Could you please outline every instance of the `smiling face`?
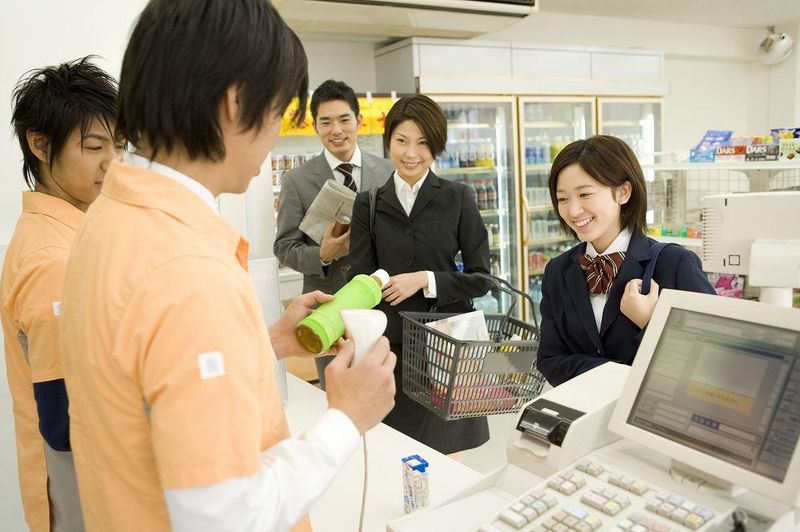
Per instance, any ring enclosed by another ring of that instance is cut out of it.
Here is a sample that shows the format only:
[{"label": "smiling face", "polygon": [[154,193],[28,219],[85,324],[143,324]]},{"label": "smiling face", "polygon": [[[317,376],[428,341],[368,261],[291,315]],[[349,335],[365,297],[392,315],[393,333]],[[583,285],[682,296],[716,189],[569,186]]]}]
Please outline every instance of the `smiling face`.
[{"label": "smiling face", "polygon": [[411,186],[412,186],[423,177],[433,163],[433,156],[422,131],[413,120],[405,120],[396,126],[390,137],[390,157],[392,162],[397,170],[399,176]]},{"label": "smiling face", "polygon": [[352,157],[356,147],[358,130],[361,124],[362,116],[356,116],[353,110],[345,100],[330,100],[319,104],[314,125],[315,130],[324,146],[338,159],[343,162],[348,162]]},{"label": "smiling face", "polygon": [[[42,178],[36,190],[63,199],[84,211],[99,195],[105,174],[112,160],[120,158],[122,148],[116,144],[104,121],[95,118],[84,135],[79,127],[74,129],[55,158],[51,167],[41,162]],[[113,128],[114,124],[108,124]]]},{"label": "smiling face", "polygon": [[599,254],[603,253],[622,230],[621,206],[629,201],[631,194],[631,184],[627,181],[621,186],[613,189],[598,182],[576,162],[564,168],[558,175],[557,190],[558,214],[578,236],[581,241],[591,242]]}]

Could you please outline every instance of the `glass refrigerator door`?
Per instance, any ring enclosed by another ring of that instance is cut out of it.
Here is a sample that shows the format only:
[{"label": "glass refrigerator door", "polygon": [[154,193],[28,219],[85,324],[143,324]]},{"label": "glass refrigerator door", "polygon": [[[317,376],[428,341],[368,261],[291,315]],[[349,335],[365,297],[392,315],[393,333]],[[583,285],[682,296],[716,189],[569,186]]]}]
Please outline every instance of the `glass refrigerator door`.
[{"label": "glass refrigerator door", "polygon": [[598,98],[599,116],[598,125],[599,133],[619,137],[633,149],[642,164],[654,164],[655,153],[661,150],[662,140],[662,98]]},{"label": "glass refrigerator door", "polygon": [[[516,119],[515,99],[511,98],[493,97],[434,97],[443,109],[448,121],[448,138],[445,152],[435,162],[434,170],[439,177],[467,184],[474,190],[479,209],[486,225],[490,246],[490,274],[507,280],[512,286],[521,287],[520,255],[517,247],[519,220],[517,189],[516,147],[515,143]],[[510,295],[493,290],[481,298],[474,300],[475,307],[489,314],[506,311],[511,303]],[[515,315],[521,316],[519,303],[515,308]]]},{"label": "glass refrigerator door", "polygon": [[541,280],[546,262],[573,246],[576,242],[572,236],[566,235],[561,230],[557,213],[553,209],[548,186],[549,173],[552,160],[562,148],[573,141],[594,135],[595,113],[594,98],[520,98],[520,116],[522,149],[520,154],[525,170],[523,205],[524,216],[523,237],[525,288],[537,307],[541,299]]}]

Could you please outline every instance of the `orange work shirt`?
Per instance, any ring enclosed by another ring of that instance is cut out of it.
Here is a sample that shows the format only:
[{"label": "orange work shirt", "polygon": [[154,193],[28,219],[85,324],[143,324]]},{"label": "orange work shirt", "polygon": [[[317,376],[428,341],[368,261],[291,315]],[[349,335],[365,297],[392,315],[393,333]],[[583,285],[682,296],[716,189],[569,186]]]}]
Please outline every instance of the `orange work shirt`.
[{"label": "orange work shirt", "polygon": [[63,362],[70,401],[71,438],[87,531],[163,532],[171,528],[163,490],[200,487],[258,473],[263,468],[260,453],[289,436],[273,371],[274,355],[257,297],[247,270],[248,245],[245,239],[187,187],[155,172],[114,161],[108,171],[100,197],[92,204],[76,236],[67,272],[63,300]]},{"label": "orange work shirt", "polygon": [[0,318],[2,322],[7,375],[14,413],[19,481],[25,518],[32,532],[50,532],[50,515],[48,495],[48,478],[43,439],[39,431],[39,421],[32,383],[46,382],[63,378],[59,355],[59,318],[65,272],[71,244],[84,213],[66,201],[38,192],[24,192],[22,212],[7,250],[0,282]]}]

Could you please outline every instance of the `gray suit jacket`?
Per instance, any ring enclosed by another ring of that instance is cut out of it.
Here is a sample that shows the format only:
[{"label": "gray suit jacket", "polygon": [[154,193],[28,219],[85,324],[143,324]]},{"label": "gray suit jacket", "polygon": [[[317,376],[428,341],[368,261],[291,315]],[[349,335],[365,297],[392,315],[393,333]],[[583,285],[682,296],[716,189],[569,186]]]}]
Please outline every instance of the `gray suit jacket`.
[{"label": "gray suit jacket", "polygon": [[[305,214],[326,180],[334,179],[334,175],[322,153],[305,164],[284,174],[282,179],[278,217],[277,233],[273,248],[274,254],[282,264],[304,274],[303,293],[318,290],[332,294],[346,282],[346,270],[350,264],[349,257],[344,257],[323,268],[319,255],[320,246],[298,228]],[[383,185],[389,178],[395,169],[390,161],[368,154],[362,150],[361,186],[359,192]]]}]

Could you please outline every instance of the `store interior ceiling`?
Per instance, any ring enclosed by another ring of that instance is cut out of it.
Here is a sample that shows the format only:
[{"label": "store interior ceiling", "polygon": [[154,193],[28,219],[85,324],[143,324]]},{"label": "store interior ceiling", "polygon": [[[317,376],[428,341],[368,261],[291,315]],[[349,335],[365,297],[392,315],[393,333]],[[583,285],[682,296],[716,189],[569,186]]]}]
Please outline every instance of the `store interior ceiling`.
[{"label": "store interior ceiling", "polygon": [[[331,34],[334,40],[346,38],[383,44],[411,36],[463,38],[467,39],[494,32],[518,23],[525,19],[505,16],[466,15],[449,11],[400,7],[400,3],[423,4],[436,6],[437,0],[386,0],[387,4],[377,0],[272,0],[291,27],[305,37],[318,38]],[[786,31],[800,24],[800,0],[536,0],[536,9],[525,18],[533,18],[543,15],[560,15],[621,18],[625,19],[752,29],[774,26],[780,31]]]},{"label": "store interior ceiling", "polygon": [[800,1],[796,0],[539,0],[539,12],[594,16],[603,16],[658,21],[750,28],[757,28],[771,26],[788,26],[800,24]]}]

